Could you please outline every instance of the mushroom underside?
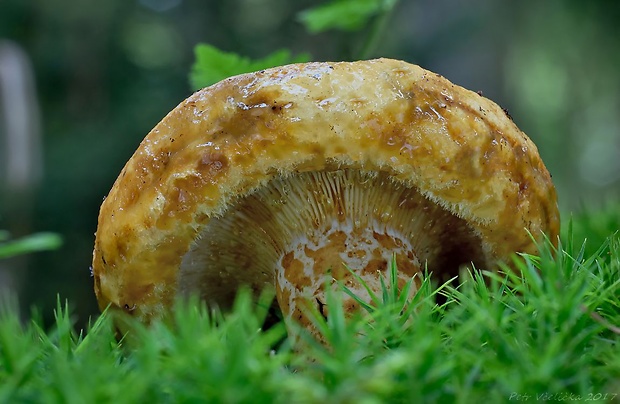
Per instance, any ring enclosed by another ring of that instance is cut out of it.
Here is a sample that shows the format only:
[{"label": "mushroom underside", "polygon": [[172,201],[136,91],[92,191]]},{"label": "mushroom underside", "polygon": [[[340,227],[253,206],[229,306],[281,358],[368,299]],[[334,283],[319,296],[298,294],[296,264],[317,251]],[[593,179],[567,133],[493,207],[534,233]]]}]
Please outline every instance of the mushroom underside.
[{"label": "mushroom underside", "polygon": [[[324,287],[326,278],[336,287],[334,279],[341,281],[361,298],[370,301],[368,293],[346,269],[345,265],[362,278],[373,290],[380,291],[379,273],[387,277],[388,263],[395,255],[398,268],[398,283],[402,285],[427,266],[439,282],[457,276],[461,265],[486,265],[480,238],[466,222],[422,195],[416,188],[394,179],[387,173],[344,168],[330,171],[303,172],[275,178],[230,205],[223,214],[210,220],[183,258],[178,279],[179,294],[197,293],[208,302],[223,308],[230,307],[240,285],[246,285],[256,292],[275,286],[277,300],[285,318],[293,318],[306,324],[304,305],[310,302],[322,309],[325,302]],[[356,303],[350,299],[345,310],[355,310]]]}]

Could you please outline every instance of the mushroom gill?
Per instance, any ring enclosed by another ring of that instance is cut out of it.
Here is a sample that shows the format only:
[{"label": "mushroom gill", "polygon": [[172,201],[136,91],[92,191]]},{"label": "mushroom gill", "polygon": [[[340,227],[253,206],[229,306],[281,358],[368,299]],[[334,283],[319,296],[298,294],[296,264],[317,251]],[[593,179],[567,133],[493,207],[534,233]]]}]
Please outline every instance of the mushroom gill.
[{"label": "mushroom gill", "polygon": [[[389,173],[348,168],[342,168],[331,171],[326,170],[298,173],[277,177],[245,196],[239,198],[217,217],[211,219],[183,258],[179,273],[179,293],[198,293],[210,303],[229,308],[240,285],[249,285],[255,292],[275,285],[277,300],[284,316],[311,328],[305,305],[317,304],[321,309],[326,301],[324,288],[326,277],[334,289],[336,280],[341,281],[360,297],[371,302],[366,289],[345,269],[345,265],[359,276],[374,290],[380,291],[380,275],[387,277],[388,263],[395,255],[398,268],[398,281],[401,286],[426,266],[444,279],[456,275],[461,265],[485,266],[486,260],[480,239],[466,222],[423,196],[415,187],[391,177]],[[357,307],[352,298],[344,297],[345,311],[353,311]]]}]

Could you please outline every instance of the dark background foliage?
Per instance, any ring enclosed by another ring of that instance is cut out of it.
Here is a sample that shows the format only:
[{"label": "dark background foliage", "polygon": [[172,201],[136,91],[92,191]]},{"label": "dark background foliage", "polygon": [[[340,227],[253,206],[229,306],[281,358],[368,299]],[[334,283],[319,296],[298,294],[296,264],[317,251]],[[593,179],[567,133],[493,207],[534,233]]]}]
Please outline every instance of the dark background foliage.
[{"label": "dark background foliage", "polygon": [[[0,0],[0,40],[18,45],[29,58],[34,74],[37,101],[31,105],[33,122],[40,110],[41,153],[31,163],[41,165],[40,176],[25,189],[11,189],[1,163],[9,152],[1,140],[6,133],[2,123],[11,112],[11,100],[0,101],[0,217],[0,228],[19,236],[43,230],[61,233],[65,242],[60,250],[0,261],[0,294],[16,294],[25,313],[32,304],[49,313],[58,293],[70,300],[81,320],[97,311],[89,270],[99,205],[123,166],[144,136],[163,116],[192,92],[187,77],[194,59],[193,46],[204,41],[224,50],[258,58],[285,47],[295,54],[309,52],[314,60],[339,60],[355,58],[366,29],[353,33],[330,31],[310,36],[298,20],[298,12],[318,4],[312,1],[266,0]],[[518,125],[536,142],[558,188],[563,213],[616,196],[620,178],[620,38],[617,33],[620,5],[617,1],[535,0],[504,2],[489,0],[454,1],[444,0],[404,0],[399,3],[373,55],[403,59],[439,73],[458,84],[483,94],[508,109]]]}]

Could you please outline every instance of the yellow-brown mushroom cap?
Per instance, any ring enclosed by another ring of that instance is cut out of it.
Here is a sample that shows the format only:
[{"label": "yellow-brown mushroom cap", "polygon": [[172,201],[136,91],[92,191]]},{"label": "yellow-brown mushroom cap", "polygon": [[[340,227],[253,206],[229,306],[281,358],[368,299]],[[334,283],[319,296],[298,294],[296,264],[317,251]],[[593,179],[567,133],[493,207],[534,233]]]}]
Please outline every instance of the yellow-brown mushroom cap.
[{"label": "yellow-brown mushroom cap", "polygon": [[102,308],[111,303],[145,321],[165,314],[178,292],[181,261],[210,221],[224,216],[232,205],[274,180],[307,173],[334,170],[357,170],[361,172],[378,172],[411,189],[464,222],[481,241],[482,264],[492,267],[497,260],[508,260],[513,252],[536,253],[536,247],[528,232],[539,240],[543,232],[553,241],[558,237],[559,221],[555,189],[534,144],[495,103],[422,68],[401,61],[382,59],[356,62],[296,64],[233,77],[193,94],[173,110],[148,134],[121,173],[101,207],[93,257],[96,296]]}]

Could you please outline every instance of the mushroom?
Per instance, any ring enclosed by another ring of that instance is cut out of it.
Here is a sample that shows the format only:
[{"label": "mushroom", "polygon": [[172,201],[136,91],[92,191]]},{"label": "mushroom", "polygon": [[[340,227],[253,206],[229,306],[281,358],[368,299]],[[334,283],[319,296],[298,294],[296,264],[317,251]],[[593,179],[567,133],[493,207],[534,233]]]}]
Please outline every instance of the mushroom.
[{"label": "mushroom", "polygon": [[[402,61],[379,59],[355,62],[295,64],[232,77],[193,94],[172,111],[146,136],[115,182],[100,211],[93,258],[94,287],[101,309],[110,305],[146,322],[166,315],[177,296],[196,293],[211,304],[229,308],[240,285],[246,285],[256,292],[272,287],[288,327],[295,322],[312,329],[304,307],[311,303],[324,310],[324,277],[339,279],[363,299],[369,296],[344,268],[345,264],[375,290],[380,290],[379,276],[386,272],[390,259],[395,255],[401,284],[426,267],[443,279],[454,276],[464,264],[495,270],[499,261],[509,262],[514,252],[537,253],[536,241],[547,235],[553,242],[558,236],[559,218],[555,189],[534,144],[498,105],[431,72]],[[348,312],[356,309],[353,301],[344,301]]]}]

